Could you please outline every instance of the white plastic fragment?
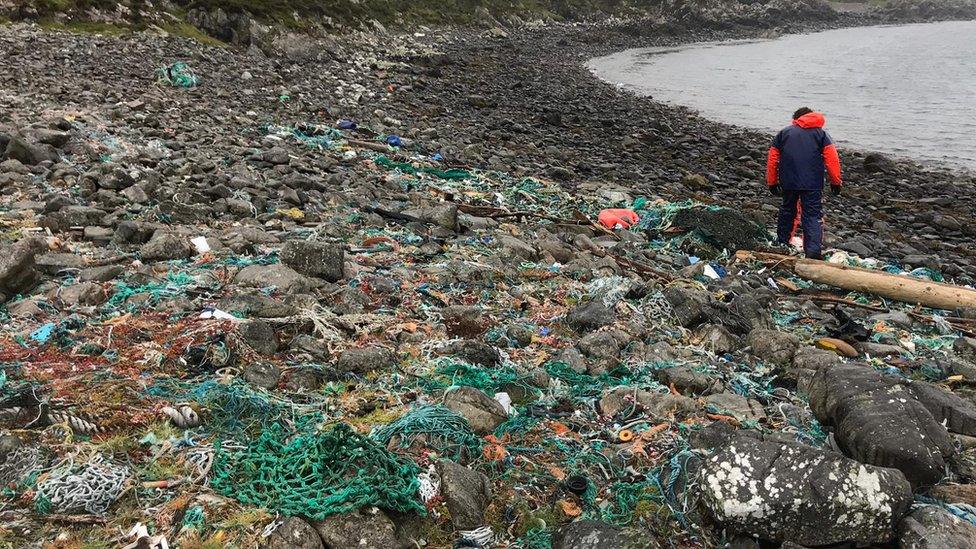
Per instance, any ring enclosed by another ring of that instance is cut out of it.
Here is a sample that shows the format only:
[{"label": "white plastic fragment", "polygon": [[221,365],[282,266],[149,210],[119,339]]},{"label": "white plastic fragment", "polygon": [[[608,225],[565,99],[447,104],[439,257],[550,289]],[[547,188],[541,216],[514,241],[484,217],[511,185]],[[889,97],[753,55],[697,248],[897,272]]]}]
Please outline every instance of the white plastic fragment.
[{"label": "white plastic fragment", "polygon": [[205,236],[199,236],[194,238],[190,241],[193,245],[197,253],[197,254],[201,255],[212,251]]},{"label": "white plastic fragment", "polygon": [[236,317],[226,312],[216,308],[212,307],[206,307],[201,313],[199,317],[201,319],[208,319],[231,320],[236,320]]},{"label": "white plastic fragment", "polygon": [[510,396],[507,392],[500,392],[494,394],[494,399],[500,403],[507,414],[510,415],[512,414],[512,400]]}]

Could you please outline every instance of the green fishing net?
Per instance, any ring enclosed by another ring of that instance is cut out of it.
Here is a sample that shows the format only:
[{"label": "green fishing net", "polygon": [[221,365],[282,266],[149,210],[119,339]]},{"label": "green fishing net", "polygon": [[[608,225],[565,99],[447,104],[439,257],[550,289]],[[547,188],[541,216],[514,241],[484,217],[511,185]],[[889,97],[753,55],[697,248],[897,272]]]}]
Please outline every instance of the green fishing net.
[{"label": "green fishing net", "polygon": [[463,417],[442,406],[428,406],[416,408],[397,420],[376,430],[371,437],[386,446],[395,438],[401,448],[408,447],[419,439],[426,446],[437,448],[448,457],[456,459],[466,456],[470,458],[482,454],[482,441],[471,429]]},{"label": "green fishing net", "polygon": [[217,444],[214,458],[212,486],[217,492],[245,504],[259,506],[289,515],[300,515],[320,520],[327,516],[371,506],[403,512],[424,510],[418,499],[418,467],[411,462],[404,461],[345,424],[339,424],[323,432],[306,426],[292,436],[282,424],[273,424],[243,448],[225,448]]}]

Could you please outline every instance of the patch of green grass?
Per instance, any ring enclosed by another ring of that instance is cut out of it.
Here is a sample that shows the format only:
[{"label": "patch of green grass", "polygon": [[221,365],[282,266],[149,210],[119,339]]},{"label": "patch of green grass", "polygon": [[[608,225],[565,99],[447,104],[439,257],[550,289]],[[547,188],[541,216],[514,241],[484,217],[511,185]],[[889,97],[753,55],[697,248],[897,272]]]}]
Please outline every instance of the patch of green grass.
[{"label": "patch of green grass", "polygon": [[205,45],[220,47],[227,47],[226,43],[208,35],[199,29],[188,23],[182,22],[174,24],[166,25],[161,28],[172,35],[190,39]]},{"label": "patch of green grass", "polygon": [[42,19],[39,24],[43,29],[64,31],[79,34],[99,34],[113,36],[124,36],[132,33],[132,28],[128,27],[105,23],[84,21],[73,21],[65,22],[55,21],[51,19]]}]

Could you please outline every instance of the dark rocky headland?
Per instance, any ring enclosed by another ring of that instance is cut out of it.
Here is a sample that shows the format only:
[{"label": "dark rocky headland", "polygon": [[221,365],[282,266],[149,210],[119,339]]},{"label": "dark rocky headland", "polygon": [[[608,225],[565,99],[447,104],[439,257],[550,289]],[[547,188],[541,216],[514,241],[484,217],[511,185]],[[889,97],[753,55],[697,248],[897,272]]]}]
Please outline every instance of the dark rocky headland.
[{"label": "dark rocky headland", "polygon": [[[624,93],[590,75],[583,64],[592,57],[628,48],[781,34],[857,25],[976,17],[972,2],[903,1],[842,13],[814,0],[731,2],[461,4],[361,2],[192,3],[0,2],[0,272],[0,483],[0,547],[161,547],[271,547],[275,548],[506,547],[573,549],[613,547],[976,547],[976,309],[936,311],[806,282],[771,265],[733,260],[736,249],[765,249],[777,202],[761,184],[768,134],[707,121],[694,113]],[[976,281],[975,175],[842,148],[847,188],[826,203],[830,260],[965,286]],[[631,207],[643,216],[635,229],[607,231],[594,224],[601,208]]]}]

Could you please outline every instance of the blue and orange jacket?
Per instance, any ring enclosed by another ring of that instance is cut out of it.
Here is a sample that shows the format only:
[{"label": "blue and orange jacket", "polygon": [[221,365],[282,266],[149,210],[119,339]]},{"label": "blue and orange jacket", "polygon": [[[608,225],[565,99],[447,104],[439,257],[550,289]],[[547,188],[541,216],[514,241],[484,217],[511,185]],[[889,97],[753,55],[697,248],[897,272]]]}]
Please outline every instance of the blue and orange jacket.
[{"label": "blue and orange jacket", "polygon": [[823,128],[826,119],[822,113],[812,112],[794,120],[791,126],[786,127],[777,134],[768,152],[766,182],[771,186],[779,184],[786,190],[821,190],[824,185],[824,173],[828,175],[832,185],[841,185],[842,181],[840,160],[836,148],[827,132]]}]

